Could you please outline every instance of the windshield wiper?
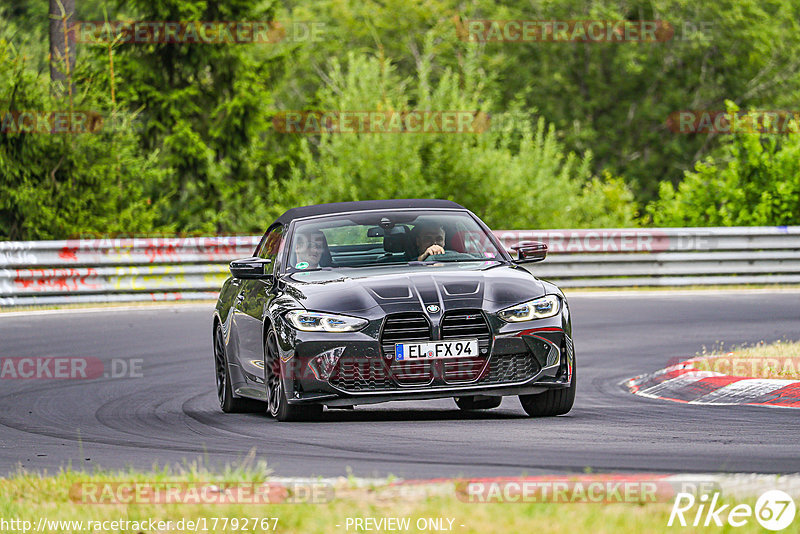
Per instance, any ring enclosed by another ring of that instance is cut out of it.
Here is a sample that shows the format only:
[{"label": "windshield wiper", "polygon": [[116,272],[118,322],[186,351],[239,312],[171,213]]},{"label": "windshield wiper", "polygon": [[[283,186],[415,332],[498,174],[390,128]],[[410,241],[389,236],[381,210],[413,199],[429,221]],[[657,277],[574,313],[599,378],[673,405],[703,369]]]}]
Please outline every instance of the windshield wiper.
[{"label": "windshield wiper", "polygon": [[291,268],[294,270],[288,271],[286,271],[290,274],[294,274],[307,272],[326,271],[331,271],[335,269],[332,267],[316,267],[318,268],[301,269]]},{"label": "windshield wiper", "polygon": [[463,259],[441,260],[424,260],[422,261],[416,260],[408,262],[408,266],[427,265],[431,265],[437,263],[448,263],[471,262],[486,262],[488,261],[502,263],[506,263],[506,260],[495,258],[484,258],[482,259]]}]

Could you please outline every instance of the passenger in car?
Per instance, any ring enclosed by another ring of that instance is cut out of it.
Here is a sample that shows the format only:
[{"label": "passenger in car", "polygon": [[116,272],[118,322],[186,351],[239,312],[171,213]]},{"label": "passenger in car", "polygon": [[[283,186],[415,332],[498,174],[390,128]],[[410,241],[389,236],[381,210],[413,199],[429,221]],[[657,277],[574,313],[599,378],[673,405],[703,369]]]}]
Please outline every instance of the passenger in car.
[{"label": "passenger in car", "polygon": [[[324,234],[318,230],[312,230],[299,233],[296,238],[295,243],[296,267],[304,269],[315,269],[321,266],[331,266],[330,254]],[[299,267],[307,263],[307,266]]]}]

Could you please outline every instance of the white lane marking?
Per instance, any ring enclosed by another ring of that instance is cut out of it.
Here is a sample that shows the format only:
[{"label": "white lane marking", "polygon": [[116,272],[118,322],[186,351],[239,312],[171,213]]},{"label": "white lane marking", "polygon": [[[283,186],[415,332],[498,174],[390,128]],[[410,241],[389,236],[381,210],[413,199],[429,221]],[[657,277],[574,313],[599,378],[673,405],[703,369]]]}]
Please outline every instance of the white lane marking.
[{"label": "white lane marking", "polygon": [[744,379],[724,386],[702,397],[690,402],[692,404],[723,404],[727,405],[747,403],[772,392],[789,385],[798,382],[794,380],[776,379]]},{"label": "white lane marking", "polygon": [[737,289],[702,289],[700,288],[692,290],[637,290],[633,289],[613,291],[614,290],[586,291],[570,291],[569,288],[561,288],[568,299],[576,297],[579,298],[591,297],[606,298],[628,298],[651,297],[680,297],[725,296],[749,294],[759,295],[760,294],[795,294],[800,293],[800,288],[759,288],[749,289],[745,288]]},{"label": "white lane marking", "polygon": [[640,375],[632,378],[626,379],[622,382],[620,384],[630,388],[639,386],[653,380],[659,376],[680,370],[687,369],[691,372],[700,372],[693,367],[693,363],[689,360],[684,360],[684,362],[674,365],[672,365],[652,373]]}]

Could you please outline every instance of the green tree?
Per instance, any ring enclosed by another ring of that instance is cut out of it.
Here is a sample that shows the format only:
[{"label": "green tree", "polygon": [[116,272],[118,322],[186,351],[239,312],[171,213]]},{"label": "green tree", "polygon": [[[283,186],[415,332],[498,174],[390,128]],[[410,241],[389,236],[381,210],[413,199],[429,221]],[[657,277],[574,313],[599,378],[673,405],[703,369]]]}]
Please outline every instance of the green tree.
[{"label": "green tree", "polygon": [[[264,208],[258,201],[270,187],[266,165],[272,156],[265,149],[263,133],[268,127],[268,113],[272,103],[270,87],[279,75],[283,59],[281,55],[260,54],[252,49],[258,44],[149,43],[121,43],[116,49],[116,70],[119,99],[128,109],[142,109],[140,116],[142,148],[146,151],[158,149],[160,163],[172,176],[166,193],[170,200],[162,218],[187,231],[254,231],[264,226]],[[131,0],[126,4],[135,20],[156,21],[267,21],[273,18],[274,9],[270,3],[241,0],[210,2],[203,0]]]},{"label": "green tree", "polygon": [[434,81],[446,67],[458,68],[464,57],[459,39],[470,35],[463,25],[470,19],[510,20],[662,20],[674,30],[670,38],[659,42],[578,43],[574,42],[490,42],[480,45],[480,66],[493,75],[492,97],[498,109],[522,98],[522,104],[554,124],[565,147],[577,153],[593,152],[592,171],[600,175],[605,169],[625,179],[642,201],[656,198],[660,180],[678,181],[684,172],[716,147],[718,141],[705,136],[674,134],[667,126],[667,118],[675,111],[690,109],[724,110],[724,99],[731,99],[744,108],[793,109],[800,89],[800,4],[791,0],[725,0],[699,3],[682,0],[550,0],[526,3],[491,0],[392,0],[323,0],[312,4],[302,3],[293,7],[296,16],[326,21],[326,41],[311,49],[298,51],[302,58],[296,66],[291,92],[280,93],[280,100],[310,98],[315,85],[312,81],[331,56],[340,56],[341,49],[380,53],[392,58],[401,76],[413,75],[425,35],[434,31],[438,70],[431,73]]},{"label": "green tree", "polygon": [[[52,133],[45,128],[34,131],[21,131],[35,124],[30,119],[18,120],[20,112],[41,112],[45,114],[58,110],[69,111],[70,99],[51,96],[48,74],[28,68],[25,61],[6,40],[0,39],[0,106],[3,130],[0,134],[0,238],[18,240],[63,238],[85,233],[147,233],[155,231],[175,231],[175,226],[159,226],[157,214],[161,201],[157,195],[163,186],[164,174],[159,168],[155,153],[141,152],[137,138],[130,126],[120,127],[107,123],[95,133]],[[74,100],[75,110],[95,110],[99,117],[111,118],[114,111],[105,92],[95,85],[84,83],[82,92]]]},{"label": "green tree", "polygon": [[[491,118],[490,128],[482,133],[324,133],[306,140],[306,156],[271,204],[275,214],[295,204],[383,198],[435,197],[457,200],[486,219],[488,224],[498,228],[569,227],[598,225],[619,226],[632,225],[635,215],[632,196],[620,179],[592,178],[591,154],[577,155],[565,152],[553,128],[540,118],[518,111]],[[402,78],[389,60],[352,52],[343,66],[335,59],[317,98],[320,109],[409,111],[414,109],[438,111],[459,110],[474,111],[477,118],[491,109],[491,102],[484,99],[487,74],[479,70],[474,58],[465,57],[463,70],[458,73],[446,68],[437,81],[432,83],[430,73],[435,68],[427,46],[414,76]]]},{"label": "green tree", "polygon": [[676,183],[685,171],[717,146],[717,140],[700,135],[678,135],[667,129],[667,118],[675,111],[690,109],[725,110],[724,99],[731,99],[743,108],[794,109],[800,87],[800,4],[791,0],[723,0],[716,2],[688,2],[684,0],[592,0],[549,0],[524,5],[514,2],[472,2],[461,11],[465,18],[548,20],[660,20],[669,23],[674,30],[672,38],[663,42],[595,43],[487,43],[484,48],[485,69],[496,72],[504,103],[524,94],[526,105],[534,107],[564,135],[565,146],[578,152],[590,150],[596,155],[593,164],[595,173],[606,169],[625,178],[642,201],[655,198],[659,182],[666,179]]}]

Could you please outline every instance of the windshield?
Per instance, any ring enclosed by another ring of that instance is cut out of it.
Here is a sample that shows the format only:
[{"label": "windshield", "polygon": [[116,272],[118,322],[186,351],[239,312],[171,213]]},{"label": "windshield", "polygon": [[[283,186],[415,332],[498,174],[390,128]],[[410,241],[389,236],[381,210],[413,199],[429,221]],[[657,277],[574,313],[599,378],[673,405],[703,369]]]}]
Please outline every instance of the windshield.
[{"label": "windshield", "polygon": [[503,254],[494,244],[487,233],[468,213],[448,211],[416,210],[396,210],[329,216],[299,221],[295,225],[289,250],[288,270],[292,272],[317,269],[401,264],[405,265],[411,262],[438,263],[450,262],[505,261]]}]

